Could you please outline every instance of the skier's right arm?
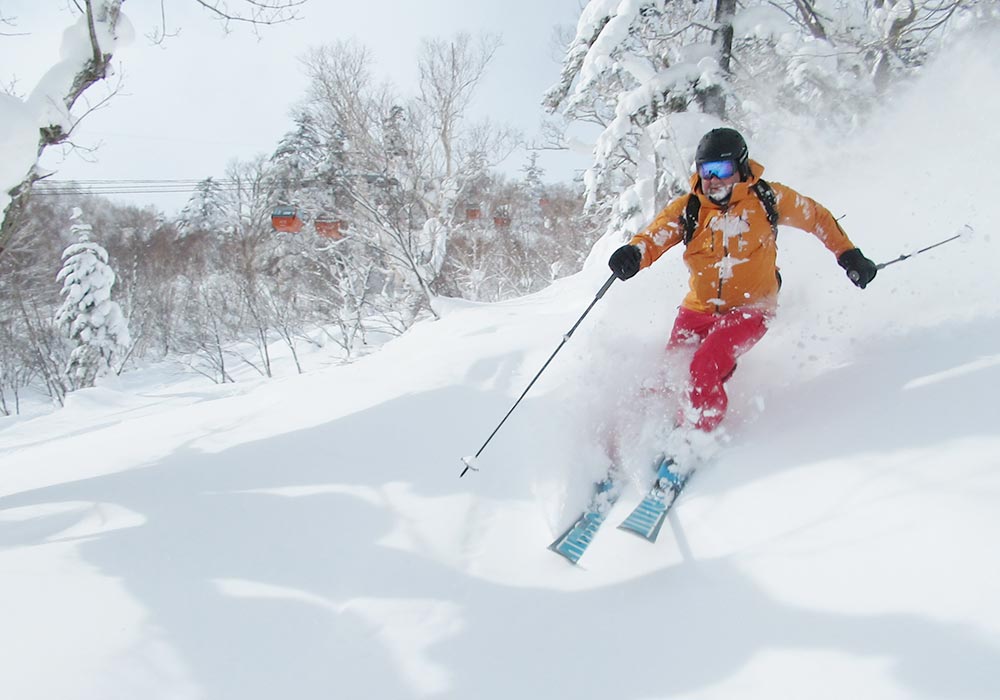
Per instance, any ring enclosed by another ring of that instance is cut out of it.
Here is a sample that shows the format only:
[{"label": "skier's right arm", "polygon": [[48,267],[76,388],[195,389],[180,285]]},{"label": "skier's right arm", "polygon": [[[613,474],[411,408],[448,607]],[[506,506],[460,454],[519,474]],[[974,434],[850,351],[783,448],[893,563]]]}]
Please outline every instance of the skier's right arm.
[{"label": "skier's right arm", "polygon": [[661,255],[672,247],[683,241],[684,231],[681,221],[688,199],[686,194],[669,202],[648,227],[634,236],[629,243],[638,247],[642,255],[640,268],[645,268],[657,260]]},{"label": "skier's right arm", "polygon": [[689,196],[685,195],[671,201],[655,218],[651,224],[632,238],[629,243],[616,250],[609,260],[609,265],[614,273],[621,279],[628,279],[641,269],[649,266],[670,248],[683,241],[684,234],[681,219]]}]

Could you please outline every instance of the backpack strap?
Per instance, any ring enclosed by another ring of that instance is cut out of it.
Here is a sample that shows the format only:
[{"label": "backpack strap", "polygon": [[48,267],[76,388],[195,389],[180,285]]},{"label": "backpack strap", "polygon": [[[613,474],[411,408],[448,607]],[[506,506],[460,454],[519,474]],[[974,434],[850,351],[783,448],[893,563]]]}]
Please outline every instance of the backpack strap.
[{"label": "backpack strap", "polygon": [[697,227],[700,209],[700,201],[694,193],[689,194],[687,203],[680,222],[684,230],[684,236],[683,241],[685,246],[689,244],[693,238],[695,231]]},{"label": "backpack strap", "polygon": [[[778,233],[778,224],[779,216],[777,205],[776,195],[770,184],[762,179],[758,179],[751,189],[762,203],[775,240]],[[692,192],[689,197],[684,211],[680,218],[680,222],[684,230],[683,242],[687,246],[691,241],[697,228],[700,209],[700,199]]]},{"label": "backpack strap", "polygon": [[764,207],[768,222],[771,226],[774,237],[777,239],[779,214],[777,208],[776,194],[770,184],[762,179],[758,179],[752,188]]}]

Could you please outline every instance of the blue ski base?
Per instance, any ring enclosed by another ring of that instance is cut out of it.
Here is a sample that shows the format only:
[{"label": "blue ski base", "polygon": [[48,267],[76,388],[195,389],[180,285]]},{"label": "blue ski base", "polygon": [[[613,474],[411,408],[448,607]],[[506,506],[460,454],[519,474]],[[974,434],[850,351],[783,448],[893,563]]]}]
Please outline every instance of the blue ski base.
[{"label": "blue ski base", "polygon": [[642,537],[650,542],[655,542],[669,512],[691,474],[679,475],[670,469],[675,464],[671,458],[665,458],[661,462],[656,475],[656,480],[648,493],[630,514],[618,527]]},{"label": "blue ski base", "polygon": [[550,545],[549,549],[559,554],[575,565],[585,552],[619,496],[621,489],[615,474],[610,472],[605,479],[595,485],[595,493],[588,507],[572,526]]}]

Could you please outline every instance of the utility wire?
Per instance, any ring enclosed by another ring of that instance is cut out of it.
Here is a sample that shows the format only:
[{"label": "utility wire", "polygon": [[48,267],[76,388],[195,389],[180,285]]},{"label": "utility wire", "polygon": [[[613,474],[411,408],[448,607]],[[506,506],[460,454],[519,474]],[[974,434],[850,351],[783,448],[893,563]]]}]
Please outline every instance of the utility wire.
[{"label": "utility wire", "polygon": [[[116,180],[106,179],[84,180],[64,180],[46,179],[36,182],[33,189],[33,194],[53,196],[70,195],[139,194],[194,192],[208,182],[211,191],[234,192],[242,190],[251,191],[260,191],[262,184],[265,190],[272,182],[249,181],[228,179],[203,178],[201,179],[130,179]],[[316,178],[305,178],[294,182],[295,186],[335,186],[335,183]],[[362,174],[361,177],[370,183],[384,182],[390,185],[395,182],[378,174]]]},{"label": "utility wire", "polygon": [[[156,180],[152,179],[136,179],[134,180],[73,180],[69,181],[47,180],[38,182],[33,189],[34,194],[52,196],[81,195],[134,194],[175,193],[193,192],[207,180],[181,179]],[[233,180],[212,178],[211,183],[214,190],[228,192],[236,191],[247,184]]]}]

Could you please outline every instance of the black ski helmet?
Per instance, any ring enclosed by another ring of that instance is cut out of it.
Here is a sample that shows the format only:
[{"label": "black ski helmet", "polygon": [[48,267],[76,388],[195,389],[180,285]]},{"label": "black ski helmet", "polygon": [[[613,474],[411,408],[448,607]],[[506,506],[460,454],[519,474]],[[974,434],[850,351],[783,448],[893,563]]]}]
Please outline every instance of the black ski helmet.
[{"label": "black ski helmet", "polygon": [[696,164],[713,161],[724,160],[732,160],[736,162],[737,168],[743,179],[748,178],[750,174],[748,160],[748,147],[742,135],[733,128],[716,128],[705,134],[698,144],[696,152]]}]

